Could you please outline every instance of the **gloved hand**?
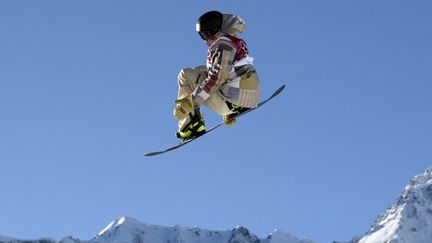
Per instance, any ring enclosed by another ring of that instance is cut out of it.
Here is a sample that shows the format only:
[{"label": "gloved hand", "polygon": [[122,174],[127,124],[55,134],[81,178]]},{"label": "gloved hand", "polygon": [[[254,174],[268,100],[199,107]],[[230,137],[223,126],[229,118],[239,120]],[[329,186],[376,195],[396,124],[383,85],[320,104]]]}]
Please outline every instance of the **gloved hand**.
[{"label": "gloved hand", "polygon": [[195,105],[193,101],[191,96],[186,96],[186,97],[176,100],[175,101],[176,107],[173,112],[173,114],[177,119],[182,120],[195,110]]},{"label": "gloved hand", "polygon": [[224,115],[223,117],[225,125],[229,126],[233,126],[236,122],[236,118],[230,117],[230,115]]}]

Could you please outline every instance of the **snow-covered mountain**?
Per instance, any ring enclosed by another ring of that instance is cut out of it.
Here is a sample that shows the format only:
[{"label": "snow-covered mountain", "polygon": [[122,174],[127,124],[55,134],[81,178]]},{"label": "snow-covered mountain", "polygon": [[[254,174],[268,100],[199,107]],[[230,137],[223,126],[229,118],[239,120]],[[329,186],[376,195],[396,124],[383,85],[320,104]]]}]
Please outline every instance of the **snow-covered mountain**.
[{"label": "snow-covered mountain", "polygon": [[[201,229],[197,227],[169,226],[160,226],[141,223],[132,218],[122,217],[111,223],[93,238],[89,240],[81,240],[70,237],[63,238],[59,241],[52,239],[26,240],[22,240],[5,237],[0,237],[0,243],[315,243],[311,240],[307,239],[299,239],[284,232],[279,230],[275,230],[266,238],[259,238],[244,227],[239,226],[231,230],[219,231]],[[379,216],[369,231],[364,236],[353,239],[348,243],[432,243],[432,167],[423,173],[414,177],[405,188],[402,193],[393,204],[391,204],[385,212]]]},{"label": "snow-covered mountain", "polygon": [[266,239],[260,239],[246,228],[239,226],[231,230],[219,231],[206,230],[195,227],[171,226],[171,227],[143,224],[132,218],[122,217],[111,223],[93,238],[89,240],[84,241],[68,237],[61,239],[59,242],[52,239],[26,240],[21,240],[3,237],[0,237],[0,243],[315,243],[307,239],[299,239],[279,230],[275,230]]},{"label": "snow-covered mountain", "polygon": [[397,200],[392,204],[388,208],[385,212],[379,216],[367,234],[361,238],[352,242],[361,243],[428,243],[432,242],[432,167],[421,174],[416,176],[411,180]]}]

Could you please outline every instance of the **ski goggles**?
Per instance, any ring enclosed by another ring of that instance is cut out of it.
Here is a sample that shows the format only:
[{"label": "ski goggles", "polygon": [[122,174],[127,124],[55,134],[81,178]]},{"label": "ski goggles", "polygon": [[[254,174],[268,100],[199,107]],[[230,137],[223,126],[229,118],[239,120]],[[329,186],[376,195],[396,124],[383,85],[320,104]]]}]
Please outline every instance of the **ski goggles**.
[{"label": "ski goggles", "polygon": [[219,31],[217,30],[200,30],[202,31],[198,31],[198,33],[202,39],[206,41],[213,38]]}]

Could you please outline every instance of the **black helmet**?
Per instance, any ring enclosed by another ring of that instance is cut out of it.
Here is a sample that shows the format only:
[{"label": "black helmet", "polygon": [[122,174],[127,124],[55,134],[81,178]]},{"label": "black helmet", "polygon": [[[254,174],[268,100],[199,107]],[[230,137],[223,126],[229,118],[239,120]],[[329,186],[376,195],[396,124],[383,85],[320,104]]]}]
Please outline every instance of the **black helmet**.
[{"label": "black helmet", "polygon": [[201,16],[198,20],[196,26],[196,30],[203,40],[207,40],[212,38],[220,31],[221,31],[223,20],[223,14],[217,11],[209,11]]}]

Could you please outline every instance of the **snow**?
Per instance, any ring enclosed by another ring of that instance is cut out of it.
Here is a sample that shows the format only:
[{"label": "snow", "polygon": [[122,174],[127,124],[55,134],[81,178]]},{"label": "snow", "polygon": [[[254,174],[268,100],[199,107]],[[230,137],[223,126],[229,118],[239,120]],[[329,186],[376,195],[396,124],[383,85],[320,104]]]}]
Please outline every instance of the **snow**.
[{"label": "snow", "polygon": [[278,229],[276,229],[268,236],[269,243],[281,243],[279,242],[288,243],[315,243],[311,240],[307,239],[300,240],[297,238]]},{"label": "snow", "polygon": [[[36,240],[21,240],[8,237],[6,237],[0,236],[0,243],[56,243],[57,241],[53,239],[49,238],[43,238]],[[67,243],[66,241],[65,243]]]},{"label": "snow", "polygon": [[[155,243],[243,243],[315,243],[310,240],[300,240],[295,237],[285,233],[280,230],[276,230],[269,235],[266,239],[261,239],[252,233],[245,227],[238,226],[231,230],[208,230],[197,227],[187,227],[178,225],[172,226],[164,226],[145,224],[138,221],[132,218],[126,217],[120,217],[109,224],[93,238],[87,241],[83,241],[69,237],[64,238],[59,241],[48,241],[42,243],[145,243],[143,242]],[[26,241],[3,237],[0,237],[0,243],[41,243],[40,241]]]},{"label": "snow", "polygon": [[131,218],[128,219],[125,217],[120,217],[120,218],[110,223],[106,228],[99,232],[98,236],[101,236],[110,231],[120,226],[125,224],[126,221],[126,220],[128,221],[126,225],[123,227],[129,227],[127,228],[134,227],[131,225],[135,225],[139,224],[138,221],[135,220]]},{"label": "snow", "polygon": [[432,242],[432,167],[423,173],[414,177],[410,182],[396,201],[388,208],[384,214],[380,215],[368,233],[359,240],[358,243],[380,243],[384,242],[395,243],[415,243]]},{"label": "snow", "polygon": [[[172,226],[161,226],[141,223],[135,219],[127,217],[120,217],[109,224],[92,239],[84,241],[70,237],[66,237],[58,241],[49,238],[36,240],[20,240],[12,238],[0,236],[0,243],[142,243],[146,242],[151,243],[315,243],[308,238],[300,239],[276,228],[267,238],[259,238],[244,227],[238,226],[231,230],[208,230],[197,227],[187,227],[178,225]],[[350,243],[419,243],[432,242],[432,167],[423,173],[414,177],[405,188],[399,197],[387,209],[384,213],[380,215],[367,233],[362,237],[357,237],[350,241]]]},{"label": "snow", "polygon": [[260,242],[265,243],[315,243],[311,240],[307,239],[299,239],[278,229],[273,231],[266,239],[260,239],[246,228],[241,226],[237,226],[231,230],[218,231],[201,229],[196,226],[192,228],[177,225],[169,227],[143,224],[131,218],[123,217],[109,224],[107,228],[100,232],[96,238],[87,243],[129,242],[146,242],[157,243],[176,242],[199,243],[256,243]]},{"label": "snow", "polygon": [[4,237],[0,236],[0,242],[9,242],[17,240],[12,238],[6,237]]}]

